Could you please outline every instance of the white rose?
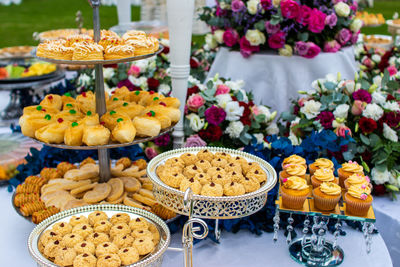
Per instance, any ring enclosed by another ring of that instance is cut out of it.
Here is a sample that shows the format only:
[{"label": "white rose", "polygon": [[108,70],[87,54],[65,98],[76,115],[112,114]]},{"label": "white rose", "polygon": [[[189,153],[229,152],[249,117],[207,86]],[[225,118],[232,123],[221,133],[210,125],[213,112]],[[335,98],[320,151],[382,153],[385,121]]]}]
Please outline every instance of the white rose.
[{"label": "white rose", "polygon": [[272,2],[274,7],[276,8],[280,6],[280,4],[281,0],[273,0]]},{"label": "white rose", "polygon": [[230,122],[228,127],[227,127],[225,131],[228,135],[229,133],[229,137],[234,138],[239,138],[242,131],[243,131],[244,127],[244,125],[239,121],[233,121],[231,122]]},{"label": "white rose", "polygon": [[376,168],[373,168],[371,172],[372,180],[376,183],[374,184],[380,185],[378,184],[383,184],[389,181],[390,173],[386,168],[385,171],[381,172]]},{"label": "white rose", "polygon": [[206,34],[205,39],[206,44],[207,44],[210,49],[215,49],[218,45],[218,44],[214,36],[215,35],[213,35],[209,33],[210,34]]},{"label": "white rose", "polygon": [[227,103],[224,109],[226,113],[226,120],[231,121],[235,121],[239,120],[241,116],[242,116],[244,111],[244,107],[239,106],[239,102],[233,101]]},{"label": "white rose", "polygon": [[375,62],[378,63],[381,61],[381,56],[376,54],[372,55],[371,59]]},{"label": "white rose", "polygon": [[234,91],[236,91],[241,90],[244,86],[245,82],[242,80],[239,80],[235,81],[226,81],[225,84],[226,85]]},{"label": "white rose", "polygon": [[346,119],[348,115],[349,107],[349,105],[345,104],[342,104],[338,105],[333,113],[333,114],[335,117],[336,118],[341,118]]},{"label": "white rose", "polygon": [[349,5],[343,2],[340,2],[334,5],[334,7],[335,11],[338,16],[344,17],[348,17],[351,11]]},{"label": "white rose", "polygon": [[309,101],[304,102],[304,106],[299,110],[303,113],[304,113],[307,118],[308,119],[312,119],[318,116],[319,112],[320,114],[321,103],[313,100],[309,100]]},{"label": "white rose", "polygon": [[78,79],[78,84],[81,86],[86,86],[90,85],[91,81],[92,80],[90,76],[84,73],[80,75]]},{"label": "white rose", "polygon": [[338,81],[337,76],[331,73],[327,74],[325,77],[326,81],[330,82],[334,82]]},{"label": "white rose", "polygon": [[275,135],[279,133],[279,129],[276,123],[274,122],[270,124],[266,129],[268,135]]},{"label": "white rose", "polygon": [[257,144],[260,144],[264,142],[264,135],[261,133],[257,133],[252,135],[256,138]]},{"label": "white rose", "polygon": [[204,119],[201,119],[197,114],[193,113],[192,113],[188,115],[187,114],[186,119],[189,119],[190,123],[189,124],[192,130],[196,132],[200,131],[203,127],[204,127],[205,123]]},{"label": "white rose", "polygon": [[279,49],[279,55],[283,56],[290,57],[293,55],[293,50],[291,46],[286,44],[285,43],[284,47]]},{"label": "white rose", "polygon": [[393,142],[398,142],[398,139],[397,132],[389,127],[386,123],[383,123],[383,136],[387,139]]},{"label": "white rose", "polygon": [[257,13],[260,2],[260,0],[251,0],[247,2],[247,7],[249,14],[252,14],[253,15]]},{"label": "white rose", "polygon": [[359,31],[363,25],[363,24],[362,20],[358,19],[354,19],[350,25],[351,32],[352,30],[355,33]]},{"label": "white rose", "polygon": [[302,141],[301,138],[296,137],[293,133],[294,132],[290,132],[288,139],[290,140],[293,146],[297,146],[301,144]]},{"label": "white rose", "polygon": [[391,111],[400,111],[400,107],[398,103],[396,101],[392,101],[390,102],[386,102],[383,106],[383,108]]},{"label": "white rose", "polygon": [[247,30],[247,31],[245,36],[246,38],[252,46],[257,46],[266,42],[266,38],[264,34],[260,31],[256,29],[252,30]]},{"label": "white rose", "polygon": [[389,179],[389,183],[392,185],[397,186],[395,187],[400,187],[400,184],[399,177],[396,171],[392,170],[390,173]]},{"label": "white rose", "polygon": [[349,80],[345,82],[345,85],[346,91],[348,94],[352,94],[355,90],[355,82],[353,80]]},{"label": "white rose", "polygon": [[220,44],[224,43],[223,42],[223,38],[224,30],[216,30],[214,33],[214,37],[216,41]]},{"label": "white rose", "polygon": [[232,101],[232,97],[228,94],[220,94],[222,95],[218,95],[215,97],[217,100],[218,106],[222,108],[225,108],[227,104],[228,103]]},{"label": "white rose", "polygon": [[379,92],[376,92],[376,91],[371,94],[372,98],[372,102],[380,105],[384,104],[386,101],[386,97]]},{"label": "white rose", "polygon": [[170,93],[171,89],[169,85],[167,84],[160,84],[159,89],[158,87],[158,92],[164,95],[168,95]]},{"label": "white rose", "polygon": [[326,88],[322,85],[327,81],[324,79],[317,79],[319,80],[314,80],[311,85],[313,88],[314,89],[318,92],[325,92],[326,90]]},{"label": "white rose", "polygon": [[103,76],[105,80],[109,80],[113,77],[115,72],[113,68],[103,68]]},{"label": "white rose", "polygon": [[391,56],[393,57],[390,57],[389,62],[388,60],[389,65],[395,65],[396,61],[396,57],[395,56]]},{"label": "white rose", "polygon": [[379,75],[375,76],[373,79],[373,83],[377,85],[379,87],[381,87],[382,77]]},{"label": "white rose", "polygon": [[370,118],[376,121],[380,119],[378,118],[381,118],[384,112],[382,108],[376,104],[374,103],[370,104],[367,104],[365,109],[362,114],[365,117]]}]

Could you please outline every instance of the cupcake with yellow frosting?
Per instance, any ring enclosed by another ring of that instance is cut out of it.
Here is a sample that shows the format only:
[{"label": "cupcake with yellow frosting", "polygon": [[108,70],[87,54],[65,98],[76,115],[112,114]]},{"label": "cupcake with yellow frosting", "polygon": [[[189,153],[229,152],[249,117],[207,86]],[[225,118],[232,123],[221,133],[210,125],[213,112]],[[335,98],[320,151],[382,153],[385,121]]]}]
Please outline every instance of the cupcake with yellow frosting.
[{"label": "cupcake with yellow frosting", "polygon": [[354,174],[344,181],[344,184],[347,191],[350,186],[354,185],[358,186],[365,185],[371,188],[372,190],[372,185],[368,176],[365,176],[361,174]]},{"label": "cupcake with yellow frosting", "polygon": [[299,165],[303,165],[307,169],[306,160],[300,156],[294,154],[284,159],[282,163],[282,169],[284,170],[288,167],[293,164]]},{"label": "cupcake with yellow frosting", "polygon": [[320,186],[323,182],[331,182],[337,184],[338,184],[338,179],[334,176],[333,171],[332,169],[318,169],[318,171],[317,169],[312,177],[311,176],[311,181],[314,188],[316,188]]},{"label": "cupcake with yellow frosting", "polygon": [[338,169],[339,182],[339,186],[344,187],[344,181],[352,175],[355,174],[363,174],[363,167],[358,164],[357,162],[349,161],[349,162],[342,164],[342,167]]},{"label": "cupcake with yellow frosting", "polygon": [[316,208],[323,211],[327,211],[335,209],[336,206],[340,199],[341,195],[341,188],[338,184],[330,182],[324,182],[318,187],[313,189],[314,204]]},{"label": "cupcake with yellow frosting", "polygon": [[310,191],[309,187],[305,179],[296,176],[293,176],[283,179],[283,184],[281,187],[281,193],[283,206],[290,209],[296,209],[301,210],[303,207],[305,201],[309,195]]},{"label": "cupcake with yellow frosting", "polygon": [[354,185],[353,185],[351,186],[350,186],[347,192],[344,197],[344,199],[346,202],[346,210],[347,212],[357,216],[363,216],[367,214],[369,210],[373,200],[373,198],[371,195],[371,188],[365,185],[358,186]]},{"label": "cupcake with yellow frosting", "polygon": [[290,166],[286,166],[288,167],[280,172],[280,177],[281,181],[286,178],[290,177],[291,176],[295,176],[305,179],[306,169],[304,166],[305,165],[290,164]]},{"label": "cupcake with yellow frosting", "polygon": [[309,165],[309,170],[311,177],[317,169],[330,169],[334,170],[334,165],[332,161],[328,159],[324,158],[318,158],[313,163]]}]

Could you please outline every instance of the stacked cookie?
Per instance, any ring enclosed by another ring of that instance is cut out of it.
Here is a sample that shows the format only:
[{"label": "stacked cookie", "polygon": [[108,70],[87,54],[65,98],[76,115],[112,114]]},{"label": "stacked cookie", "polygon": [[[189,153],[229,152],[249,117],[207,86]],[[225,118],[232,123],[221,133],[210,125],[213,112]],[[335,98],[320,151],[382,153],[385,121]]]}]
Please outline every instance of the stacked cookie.
[{"label": "stacked cookie", "polygon": [[131,91],[125,87],[117,89],[112,96],[106,98],[107,112],[99,118],[96,112],[96,98],[92,91],[82,93],[75,98],[67,94],[62,96],[54,94],[49,94],[36,106],[25,107],[19,121],[22,133],[28,137],[35,138],[45,143],[64,144],[71,146],[80,146],[84,144],[90,146],[105,145],[111,143],[132,143],[136,137],[154,137],[160,134],[161,130],[165,129],[178,122],[181,115],[179,108],[180,102],[177,98],[164,96],[152,91]]},{"label": "stacked cookie", "polygon": [[118,213],[109,218],[105,212],[99,211],[94,211],[87,216],[72,216],[69,220],[59,222],[53,225],[52,229],[43,232],[39,239],[38,246],[39,250],[45,257],[59,266],[89,267],[104,266],[123,266],[130,265],[145,257],[155,249],[160,240],[160,235],[157,227],[142,217],[132,218],[126,213]]},{"label": "stacked cookie", "polygon": [[238,196],[258,190],[267,180],[267,176],[265,172],[258,163],[248,161],[242,157],[238,156],[232,156],[227,153],[221,152],[213,153],[208,150],[203,150],[195,154],[189,153],[185,153],[178,157],[174,157],[166,160],[164,164],[158,166],[156,172],[159,178],[167,185],[183,191],[190,187],[194,193],[199,195],[219,197],[224,196]]}]

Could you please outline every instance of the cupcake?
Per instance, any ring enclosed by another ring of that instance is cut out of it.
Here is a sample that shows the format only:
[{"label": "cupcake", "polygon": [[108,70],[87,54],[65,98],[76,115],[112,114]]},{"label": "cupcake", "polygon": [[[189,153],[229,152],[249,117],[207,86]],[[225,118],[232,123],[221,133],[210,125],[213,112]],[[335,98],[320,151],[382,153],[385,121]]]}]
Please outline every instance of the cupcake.
[{"label": "cupcake", "polygon": [[342,167],[338,169],[339,182],[339,186],[344,187],[344,181],[349,177],[354,174],[363,174],[363,167],[358,164],[357,162],[350,161],[347,163],[342,164]]},{"label": "cupcake", "polygon": [[280,173],[280,177],[281,181],[286,178],[290,177],[291,176],[296,176],[305,179],[306,169],[307,168],[303,166],[305,165],[289,164],[286,169],[282,170]]},{"label": "cupcake", "polygon": [[336,206],[340,199],[341,195],[341,188],[338,184],[330,182],[324,182],[318,187],[313,189],[314,204],[316,208],[323,211],[327,211],[335,209]]},{"label": "cupcake", "polygon": [[310,191],[309,187],[305,179],[296,176],[292,176],[283,180],[283,184],[281,187],[281,193],[283,206],[290,209],[294,209],[301,210],[303,207],[305,201],[309,195]]},{"label": "cupcake", "polygon": [[292,164],[303,165],[304,165],[305,168],[307,168],[306,161],[305,159],[297,155],[294,154],[290,156],[289,157],[284,159],[282,163],[282,169],[287,169],[285,168]]},{"label": "cupcake", "polygon": [[371,190],[369,186],[363,185],[359,186],[353,185],[351,186],[350,186],[347,192],[344,196],[344,200],[346,201],[346,210],[347,212],[357,216],[363,216],[367,214],[374,198],[371,195]]},{"label": "cupcake", "polygon": [[344,184],[347,191],[350,186],[354,185],[358,186],[365,185],[371,188],[372,190],[372,185],[368,176],[365,176],[361,174],[354,174],[352,175],[344,181]]},{"label": "cupcake", "polygon": [[313,163],[309,165],[309,170],[311,177],[317,169],[322,169],[320,168],[326,169],[330,169],[334,170],[334,165],[332,161],[328,159],[324,158],[318,158],[320,159],[316,159]]},{"label": "cupcake", "polygon": [[331,169],[317,169],[314,174],[311,178],[311,181],[314,188],[316,188],[320,186],[323,182],[332,182],[338,184],[338,179],[334,177],[333,170]]}]

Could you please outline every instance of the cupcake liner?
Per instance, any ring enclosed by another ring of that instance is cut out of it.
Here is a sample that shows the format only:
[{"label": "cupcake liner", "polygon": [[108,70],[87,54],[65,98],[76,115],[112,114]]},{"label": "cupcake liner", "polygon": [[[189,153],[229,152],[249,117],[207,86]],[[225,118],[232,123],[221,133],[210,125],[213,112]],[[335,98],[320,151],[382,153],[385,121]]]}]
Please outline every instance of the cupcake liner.
[{"label": "cupcake liner", "polygon": [[370,202],[358,202],[350,200],[349,200],[347,196],[348,194],[347,192],[345,195],[346,206],[346,210],[347,212],[357,216],[363,216],[367,214],[369,210],[372,203],[372,201]]},{"label": "cupcake liner", "polygon": [[313,189],[314,204],[316,208],[323,211],[327,211],[334,210],[341,197],[340,193],[336,198],[325,198],[315,194]]},{"label": "cupcake liner", "polygon": [[286,193],[282,191],[281,193],[282,197],[282,202],[284,206],[285,207],[291,209],[302,210],[304,205],[305,200],[306,200],[308,195],[304,196],[295,196],[287,194]]},{"label": "cupcake liner", "polygon": [[311,176],[313,176],[315,171],[318,169],[315,169],[315,170],[310,166],[313,164],[309,164],[308,167],[310,175]]}]

